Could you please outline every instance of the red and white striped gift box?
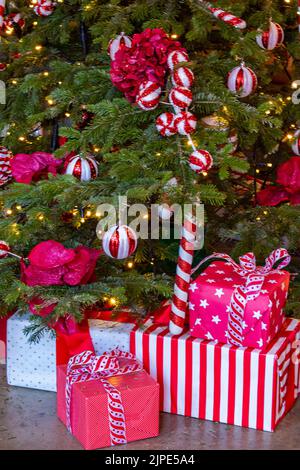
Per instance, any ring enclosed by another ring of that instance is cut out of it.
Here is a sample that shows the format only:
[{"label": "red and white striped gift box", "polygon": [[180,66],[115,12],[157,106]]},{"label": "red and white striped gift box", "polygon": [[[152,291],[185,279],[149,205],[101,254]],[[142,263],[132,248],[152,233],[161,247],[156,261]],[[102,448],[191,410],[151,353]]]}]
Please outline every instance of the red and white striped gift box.
[{"label": "red and white striped gift box", "polygon": [[131,351],[142,363],[146,371],[160,383],[160,407],[162,411],[268,431],[273,431],[278,423],[292,407],[300,391],[299,362],[300,338],[300,321],[287,318],[281,331],[265,352],[250,348],[232,346],[191,337],[190,332],[185,332],[178,336],[172,336],[166,327],[153,324],[150,318],[141,329],[137,327],[131,332],[130,346]]}]

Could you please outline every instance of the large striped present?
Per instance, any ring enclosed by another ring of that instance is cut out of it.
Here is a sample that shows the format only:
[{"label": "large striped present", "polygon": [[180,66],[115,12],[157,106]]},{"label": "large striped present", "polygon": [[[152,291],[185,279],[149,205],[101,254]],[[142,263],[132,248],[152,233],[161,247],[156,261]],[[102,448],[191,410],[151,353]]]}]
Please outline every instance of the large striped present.
[{"label": "large striped present", "polygon": [[286,320],[279,334],[264,352],[254,348],[237,347],[192,337],[188,331],[178,336],[172,336],[167,328],[153,323],[153,319],[148,319],[142,327],[135,327],[131,333],[130,344],[131,352],[142,362],[145,369],[161,386],[160,407],[162,411],[268,431],[273,431],[279,422],[291,408],[300,392],[299,363],[300,339],[300,321],[292,319]]}]

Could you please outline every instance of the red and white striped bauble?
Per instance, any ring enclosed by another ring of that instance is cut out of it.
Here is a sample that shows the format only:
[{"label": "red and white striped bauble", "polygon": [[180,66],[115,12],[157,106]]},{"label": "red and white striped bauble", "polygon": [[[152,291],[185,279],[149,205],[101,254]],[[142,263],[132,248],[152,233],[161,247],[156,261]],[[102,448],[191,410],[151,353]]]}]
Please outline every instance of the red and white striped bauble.
[{"label": "red and white striped bauble", "polygon": [[256,41],[259,46],[264,49],[271,50],[272,50],[283,43],[284,37],[284,32],[281,26],[277,23],[271,22],[270,20],[269,29],[266,31],[264,31],[256,36]]},{"label": "red and white striped bauble", "polygon": [[7,66],[7,64],[5,63],[0,63],[0,72],[6,70]]},{"label": "red and white striped bauble", "polygon": [[188,135],[194,132],[196,128],[197,124],[197,118],[191,113],[187,111],[183,111],[175,115],[174,124],[175,127],[178,133],[182,135]]},{"label": "red and white striped bauble", "polygon": [[208,151],[202,150],[196,150],[190,155],[189,160],[189,165],[191,169],[197,173],[199,173],[203,171],[207,171],[212,167],[213,163],[213,159],[211,155]]},{"label": "red and white striped bauble", "polygon": [[4,29],[9,30],[13,30],[15,25],[19,26],[19,28],[23,29],[25,25],[25,21],[22,17],[20,13],[12,13],[8,15],[7,15],[5,19],[4,18],[4,23],[3,25]]},{"label": "red and white striped bauble", "polygon": [[156,120],[156,127],[159,132],[162,136],[167,137],[174,135],[177,131],[175,126],[174,125],[174,119],[175,115],[174,114],[169,112],[165,112],[160,115]]},{"label": "red and white striped bauble", "polygon": [[242,64],[234,68],[229,72],[227,82],[227,86],[229,90],[235,93],[242,98],[247,96],[254,92],[257,86],[257,78],[254,72],[248,67]]},{"label": "red and white striped bauble", "polygon": [[12,155],[10,151],[5,147],[0,147],[0,186],[2,186],[8,182],[12,177],[11,170],[11,161]]},{"label": "red and white striped bauble", "polygon": [[238,29],[245,29],[247,25],[245,21],[244,20],[240,18],[235,16],[229,12],[227,12],[219,8],[217,8],[209,7],[209,9],[214,16],[218,19]]},{"label": "red and white striped bauble", "polygon": [[300,156],[300,129],[299,129],[295,131],[292,142],[292,149],[295,154],[299,156]]},{"label": "red and white striped bauble", "polygon": [[174,51],[170,52],[167,59],[167,63],[170,70],[173,71],[174,67],[175,67],[180,63],[188,62],[189,60],[188,54],[186,52],[182,51]]},{"label": "red and white striped bauble", "polygon": [[192,94],[191,90],[185,87],[181,87],[177,86],[177,87],[172,88],[169,94],[169,100],[172,105],[176,108],[184,109],[189,107],[192,101]]},{"label": "red and white striped bauble", "polygon": [[108,47],[108,53],[112,59],[110,60],[114,60],[116,54],[121,48],[126,47],[130,48],[131,46],[132,41],[130,37],[126,36],[124,32],[122,32],[115,38],[110,40]]},{"label": "red and white striped bauble", "polygon": [[33,9],[35,13],[39,16],[45,16],[43,17],[49,16],[53,13],[56,4],[50,0],[38,0]]},{"label": "red and white striped bauble", "polygon": [[0,241],[0,259],[1,259],[5,258],[10,250],[10,248],[8,244],[4,241]]},{"label": "red and white striped bauble", "polygon": [[76,155],[67,160],[64,173],[67,175],[71,175],[82,181],[88,181],[94,179],[98,176],[98,166],[97,162],[93,156],[83,157],[79,155]]},{"label": "red and white striped bauble", "polygon": [[136,249],[137,245],[137,238],[136,234],[133,229],[126,225],[114,225],[103,235],[102,244],[103,249],[106,255],[113,258],[118,259],[124,259],[132,255]]},{"label": "red and white striped bauble", "polygon": [[136,99],[136,102],[139,107],[144,110],[147,111],[155,109],[158,105],[160,100],[161,92],[161,87],[156,82],[148,81],[141,84],[140,86],[138,95]]},{"label": "red and white striped bauble", "polygon": [[[236,129],[230,129],[228,121],[222,117],[214,114],[214,115],[205,116],[201,119],[201,123],[205,128],[210,129],[214,131],[223,132],[227,134],[228,136],[227,142],[231,144],[233,148],[232,149],[231,154],[235,152],[238,146],[238,135]],[[216,147],[221,150],[226,144],[220,144]]]},{"label": "red and white striped bauble", "polygon": [[179,86],[189,88],[193,85],[194,79],[194,75],[192,71],[192,70],[187,67],[179,67],[178,69],[174,70],[171,77],[173,85],[175,86]]},{"label": "red and white striped bauble", "polygon": [[173,212],[173,210],[171,210],[169,205],[167,204],[162,204],[158,206],[158,214],[160,219],[165,220],[170,220],[172,216]]}]

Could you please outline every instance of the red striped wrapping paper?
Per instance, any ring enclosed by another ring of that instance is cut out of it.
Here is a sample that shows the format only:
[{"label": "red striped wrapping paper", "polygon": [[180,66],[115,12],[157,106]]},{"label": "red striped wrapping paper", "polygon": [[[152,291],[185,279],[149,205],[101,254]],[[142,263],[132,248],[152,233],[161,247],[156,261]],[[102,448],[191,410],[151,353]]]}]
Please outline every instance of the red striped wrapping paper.
[{"label": "red striped wrapping paper", "polygon": [[141,329],[137,327],[131,332],[130,344],[131,351],[155,380],[160,384],[160,409],[166,412],[269,431],[273,431],[278,423],[291,408],[300,392],[299,366],[300,324],[299,320],[287,319],[280,333],[264,353],[256,349],[232,346],[191,337],[190,332],[185,332],[178,336],[172,336],[165,326],[154,325],[150,318]]}]

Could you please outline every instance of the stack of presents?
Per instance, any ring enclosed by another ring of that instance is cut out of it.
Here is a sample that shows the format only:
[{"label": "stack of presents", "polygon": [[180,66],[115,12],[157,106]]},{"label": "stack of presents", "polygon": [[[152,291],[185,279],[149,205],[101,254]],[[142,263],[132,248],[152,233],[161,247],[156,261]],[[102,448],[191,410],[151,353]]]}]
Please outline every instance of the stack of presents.
[{"label": "stack of presents", "polygon": [[57,391],[57,415],[86,449],[99,448],[157,436],[159,432],[159,411],[273,432],[277,425],[293,406],[300,391],[300,321],[284,316],[284,311],[289,285],[289,273],[267,260],[266,266],[256,268],[253,258],[238,266],[225,257],[209,264],[189,285],[189,300],[188,323],[180,335],[171,334],[168,327],[171,305],[168,301],[139,324],[125,311],[112,317],[110,312],[93,311],[77,334],[47,334],[36,344],[29,343],[23,332],[29,321],[29,315],[14,314],[7,320],[7,380],[10,385]]}]

